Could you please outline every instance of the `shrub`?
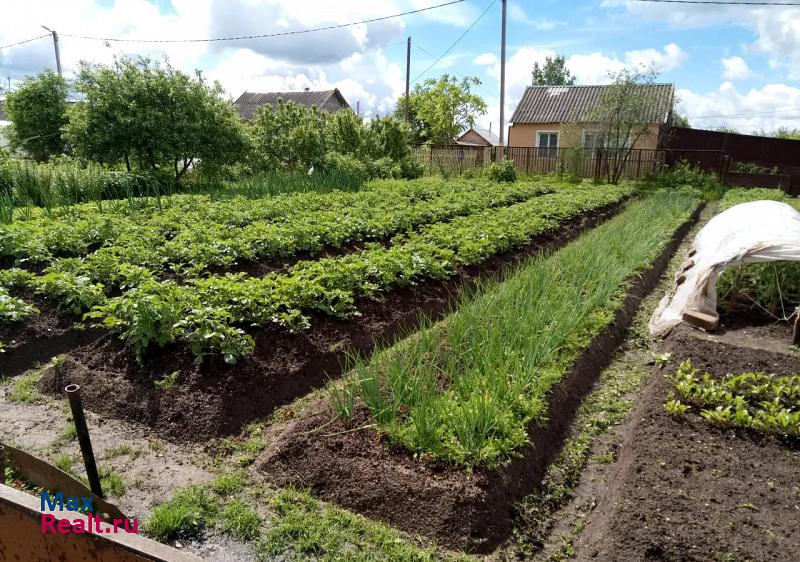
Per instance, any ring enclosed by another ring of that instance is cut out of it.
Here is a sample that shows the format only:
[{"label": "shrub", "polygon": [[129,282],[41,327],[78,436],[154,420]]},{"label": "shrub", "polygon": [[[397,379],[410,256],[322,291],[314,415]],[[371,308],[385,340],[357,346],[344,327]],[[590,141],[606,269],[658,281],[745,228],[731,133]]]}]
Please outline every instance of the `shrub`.
[{"label": "shrub", "polygon": [[361,182],[366,181],[369,177],[369,171],[366,165],[353,156],[340,154],[335,152],[327,152],[323,159],[323,172],[330,175],[335,175]]},{"label": "shrub", "polygon": [[694,167],[688,162],[684,160],[677,164],[671,169],[664,171],[651,179],[650,183],[652,183],[659,188],[675,188],[683,186],[690,186],[702,191],[705,197],[710,200],[717,200],[723,195],[725,188],[718,175],[703,171],[698,167]]},{"label": "shrub", "polygon": [[494,162],[489,165],[489,170],[488,175],[491,180],[498,182],[506,182],[511,183],[515,182],[517,178],[516,171],[513,164],[513,161],[508,159],[503,159],[501,163]]},{"label": "shrub", "polygon": [[400,176],[404,179],[416,179],[422,177],[424,174],[424,167],[421,163],[416,162],[409,156],[401,160],[399,164],[400,166]]}]

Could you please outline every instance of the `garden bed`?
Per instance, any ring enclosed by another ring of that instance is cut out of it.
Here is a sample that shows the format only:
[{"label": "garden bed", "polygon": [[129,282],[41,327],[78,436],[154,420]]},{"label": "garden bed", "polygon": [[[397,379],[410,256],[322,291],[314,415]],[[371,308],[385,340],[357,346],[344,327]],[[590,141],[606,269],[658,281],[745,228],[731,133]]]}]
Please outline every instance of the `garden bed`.
[{"label": "garden bed", "polygon": [[[764,560],[795,561],[800,535],[796,524],[800,499],[797,477],[800,453],[797,442],[744,430],[724,429],[713,425],[695,413],[673,418],[663,407],[672,386],[663,373],[674,372],[684,359],[716,378],[726,374],[759,371],[784,375],[800,372],[800,359],[788,348],[790,331],[773,327],[747,327],[742,319],[729,318],[723,335],[729,343],[709,339],[706,335],[681,325],[659,346],[672,357],[662,370],[656,366],[628,421],[619,429],[623,437],[616,463],[602,481],[609,485],[596,484],[597,507],[589,514],[587,527],[576,546],[578,560]],[[755,331],[757,339],[747,336]]]},{"label": "garden bed", "polygon": [[[427,280],[389,292],[379,301],[363,299],[358,303],[359,317],[343,320],[319,313],[313,314],[310,329],[294,334],[274,325],[248,330],[255,340],[254,353],[229,366],[213,355],[198,366],[188,345],[176,344],[150,350],[140,366],[124,343],[111,334],[74,351],[63,361],[47,370],[42,383],[45,392],[60,394],[67,383],[81,384],[84,403],[93,411],[146,424],[167,438],[183,441],[201,441],[210,437],[235,433],[247,422],[268,416],[277,408],[341,375],[346,354],[353,352],[367,354],[378,344],[389,342],[416,329],[421,313],[435,319],[446,313],[457,295],[480,280],[494,278],[522,259],[541,251],[558,248],[581,233],[617,213],[622,204],[616,203],[581,214],[534,238],[524,247],[495,256],[477,265],[460,269],[456,275],[445,281]],[[157,385],[153,381],[169,381],[172,374],[177,373],[168,389]]]},{"label": "garden bed", "polygon": [[270,445],[257,466],[271,481],[279,485],[308,486],[319,497],[387,522],[408,532],[432,537],[444,545],[486,553],[508,538],[511,531],[513,504],[530,492],[558,451],[576,408],[610,358],[641,300],[656,284],[670,257],[700,211],[678,228],[646,270],[632,277],[626,295],[613,312],[613,318],[587,344],[565,376],[547,394],[547,423],[530,423],[528,433],[532,443],[519,450],[515,458],[497,468],[475,467],[471,474],[450,464],[434,460],[432,455],[421,453],[414,458],[405,450],[391,443],[385,434],[376,431],[366,408],[358,408],[352,421],[333,420],[330,406],[321,398],[301,412],[295,420],[273,426]]}]

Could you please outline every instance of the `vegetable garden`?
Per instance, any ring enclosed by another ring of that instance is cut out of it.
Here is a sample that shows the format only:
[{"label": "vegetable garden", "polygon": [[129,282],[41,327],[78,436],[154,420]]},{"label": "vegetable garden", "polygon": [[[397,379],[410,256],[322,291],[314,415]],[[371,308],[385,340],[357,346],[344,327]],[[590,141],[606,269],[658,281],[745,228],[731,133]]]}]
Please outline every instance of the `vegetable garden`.
[{"label": "vegetable garden", "polygon": [[[248,454],[240,466],[254,465],[249,475],[282,487],[310,488],[316,497],[456,549],[489,553],[509,540],[521,502],[535,492],[572,433],[576,414],[621,343],[642,299],[652,291],[704,204],[700,192],[684,187],[646,191],[626,182],[619,186],[563,183],[550,178],[505,183],[482,179],[372,180],[360,190],[279,194],[180,194],[94,201],[50,208],[16,207],[0,229],[0,371],[14,376],[57,356],[44,370],[37,389],[58,396],[67,383],[80,383],[86,407],[107,417],[143,424],[169,440],[199,442],[239,433],[259,435],[229,447]],[[660,395],[660,411],[673,423],[699,416],[716,427],[736,427],[796,439],[798,376],[787,371],[776,377],[755,366],[719,379],[674,361],[697,359],[674,351],[671,398]],[[787,302],[795,298],[793,265],[745,267],[720,279],[720,302],[732,316],[756,309],[780,310],[771,287],[776,278]],[[243,541],[259,537],[260,517],[241,496],[223,510],[224,492],[178,495],[158,508],[150,527],[162,541],[182,536],[173,526],[172,511],[188,501],[200,516],[192,532],[240,513],[247,516]],[[722,208],[756,197],[790,201],[781,193],[732,190],[723,199]],[[275,536],[267,551],[285,539]],[[222,528],[242,528],[227,520]]]}]

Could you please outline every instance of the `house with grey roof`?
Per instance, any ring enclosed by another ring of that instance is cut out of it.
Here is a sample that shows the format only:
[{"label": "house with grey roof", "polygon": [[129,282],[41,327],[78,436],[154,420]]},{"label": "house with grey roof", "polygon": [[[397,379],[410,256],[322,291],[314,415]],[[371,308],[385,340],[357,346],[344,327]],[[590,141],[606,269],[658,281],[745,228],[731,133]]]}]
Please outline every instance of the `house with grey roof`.
[{"label": "house with grey roof", "polygon": [[456,144],[468,146],[489,147],[495,147],[499,145],[499,137],[490,130],[472,127],[455,139]]},{"label": "house with grey roof", "polygon": [[[574,86],[528,86],[510,120],[511,124],[508,133],[508,147],[537,147],[541,149],[573,148],[577,147],[596,148],[603,145],[602,135],[598,132],[596,124],[592,123],[592,116],[605,89],[610,86],[596,85]],[[671,125],[674,100],[674,85],[668,84],[638,85],[646,96],[647,104],[646,116],[647,132],[639,137],[632,148],[641,149],[657,149],[662,127]]]},{"label": "house with grey roof", "polygon": [[274,107],[282,100],[286,102],[292,102],[321,111],[333,113],[343,109],[350,109],[350,105],[338,89],[319,91],[306,90],[297,92],[270,92],[266,93],[248,92],[241,94],[234,104],[240,117],[248,121],[252,120],[258,110],[266,105]]}]

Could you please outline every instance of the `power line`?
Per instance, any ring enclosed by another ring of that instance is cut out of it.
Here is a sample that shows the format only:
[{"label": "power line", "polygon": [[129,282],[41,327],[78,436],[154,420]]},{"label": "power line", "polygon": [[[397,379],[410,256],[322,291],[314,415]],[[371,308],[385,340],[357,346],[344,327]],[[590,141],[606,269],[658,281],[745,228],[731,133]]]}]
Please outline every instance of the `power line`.
[{"label": "power line", "polygon": [[16,46],[35,41],[42,38],[52,36],[48,33],[39,36],[24,40],[11,44],[0,46],[0,50]]},{"label": "power line", "polygon": [[412,82],[415,82],[425,74],[446,56],[471,30],[488,12],[495,4],[497,0],[493,0],[487,7],[470,26],[466,28],[462,34],[446,49],[442,55],[437,58],[434,62],[416,77]]},{"label": "power line", "polygon": [[728,5],[735,6],[795,6],[800,7],[800,3],[796,2],[775,2],[753,1],[755,2],[737,1],[709,0],[633,0],[640,2],[658,3],[679,4],[713,5],[720,5],[724,6]]},{"label": "power line", "polygon": [[[413,46],[420,50],[423,53],[429,56],[433,57],[437,56],[421,46],[417,43],[414,43]],[[491,91],[481,83],[482,84],[477,84],[477,87],[482,90],[489,95],[494,96],[498,93]],[[453,70],[449,70],[449,73],[454,74],[463,78],[468,78],[468,76],[464,74],[457,72]]]},{"label": "power line", "polygon": [[274,33],[212,38],[174,39],[137,39],[89,36],[62,33],[61,36],[79,39],[93,40],[109,42],[154,43],[191,43],[214,42],[230,41],[279,37],[297,35],[323,31],[339,29],[356,25],[371,23],[419,13],[461,3],[466,0],[452,0],[447,2],[428,7],[390,15],[316,28]]}]

